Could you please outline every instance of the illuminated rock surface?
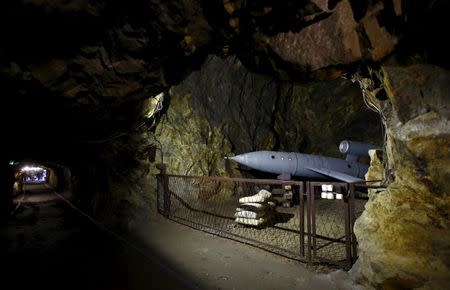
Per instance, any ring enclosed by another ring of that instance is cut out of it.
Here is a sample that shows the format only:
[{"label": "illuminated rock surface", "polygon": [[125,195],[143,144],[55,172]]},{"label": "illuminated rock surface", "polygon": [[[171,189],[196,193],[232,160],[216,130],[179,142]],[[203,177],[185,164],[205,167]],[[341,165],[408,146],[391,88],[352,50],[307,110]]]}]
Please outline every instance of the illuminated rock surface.
[{"label": "illuminated rock surface", "polygon": [[[370,166],[365,176],[366,181],[370,182],[369,186],[379,187],[383,186],[382,182],[384,179],[383,156],[383,150],[369,150],[370,160]],[[371,197],[380,191],[382,191],[385,189],[375,188],[368,189],[369,198]]]},{"label": "illuminated rock surface", "polygon": [[389,99],[379,104],[387,119],[387,142],[388,168],[392,169],[393,180],[385,190],[371,195],[365,211],[354,226],[359,244],[360,257],[355,268],[373,283],[397,289],[401,288],[424,287],[428,289],[446,289],[448,285],[450,253],[450,224],[449,220],[450,206],[450,157],[449,86],[450,72],[443,69],[427,65],[417,65],[406,67],[383,67],[384,83]]},{"label": "illuminated rock surface", "polygon": [[350,1],[339,1],[334,9],[328,10],[331,15],[323,20],[312,24],[299,32],[284,32],[268,38],[266,40],[276,53],[285,60],[308,68],[314,70],[331,65],[346,64],[362,59],[380,60],[391,52],[397,42],[397,38],[389,33],[379,22],[377,16],[385,8],[382,1],[368,9],[362,19],[355,20],[358,16],[354,14]]},{"label": "illuminated rock surface", "polygon": [[338,149],[339,142],[345,139],[360,140],[368,143],[379,144],[381,140],[381,124],[377,114],[369,110],[364,104],[360,90],[357,85],[343,78],[333,80],[312,82],[307,84],[291,83],[282,85],[282,94],[278,101],[274,127],[278,136],[281,150],[320,154],[343,158]]}]

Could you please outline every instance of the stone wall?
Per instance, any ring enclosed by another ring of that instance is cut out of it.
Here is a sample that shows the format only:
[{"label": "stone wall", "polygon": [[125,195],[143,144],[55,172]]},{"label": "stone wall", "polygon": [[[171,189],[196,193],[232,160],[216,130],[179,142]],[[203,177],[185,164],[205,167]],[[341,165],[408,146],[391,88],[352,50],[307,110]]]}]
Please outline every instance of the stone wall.
[{"label": "stone wall", "polygon": [[277,105],[274,127],[279,139],[280,149],[286,151],[297,151],[307,153],[323,154],[329,156],[342,157],[338,149],[338,145],[343,139],[347,139],[381,145],[382,139],[381,121],[378,115],[370,110],[364,105],[360,88],[355,83],[343,78],[338,78],[333,80],[312,82],[303,84],[299,83],[284,83]]},{"label": "stone wall", "polygon": [[365,211],[355,224],[355,231],[359,244],[360,257],[354,269],[374,284],[391,289],[400,289],[420,287],[427,289],[447,289],[450,270],[450,149],[450,107],[449,87],[450,72],[441,68],[429,65],[414,65],[406,67],[387,66],[382,68],[383,83],[389,99],[385,101],[380,101],[378,105],[386,119],[388,168],[392,173],[392,181],[384,191],[372,192]]},{"label": "stone wall", "polygon": [[157,139],[161,142],[164,154],[164,162],[168,163],[168,170],[173,173],[192,175],[235,175],[235,165],[223,160],[223,156],[232,156],[236,152],[260,150],[274,147],[274,134],[271,127],[273,106],[277,93],[277,84],[272,78],[252,73],[245,69],[236,57],[230,57],[223,59],[216,56],[209,56],[203,65],[201,70],[194,72],[178,86],[174,87],[170,90],[170,101],[167,113],[163,116],[156,129]]}]

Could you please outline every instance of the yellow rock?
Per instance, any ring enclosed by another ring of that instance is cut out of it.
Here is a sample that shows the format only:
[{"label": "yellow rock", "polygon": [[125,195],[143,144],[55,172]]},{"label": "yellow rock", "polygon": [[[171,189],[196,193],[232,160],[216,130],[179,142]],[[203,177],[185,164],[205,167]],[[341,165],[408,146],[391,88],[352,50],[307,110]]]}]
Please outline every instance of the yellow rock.
[{"label": "yellow rock", "polygon": [[[408,289],[412,288],[431,289],[448,289],[448,278],[450,274],[450,156],[450,127],[448,123],[450,112],[444,104],[448,103],[448,97],[450,72],[439,68],[427,65],[419,65],[404,68],[388,67],[383,68],[385,78],[384,82],[389,99],[383,103],[386,120],[388,165],[393,171],[393,180],[384,190],[372,195],[366,206],[366,210],[357,221],[354,230],[358,240],[359,253],[358,268],[361,274],[372,283],[384,289]],[[377,158],[372,154],[372,166],[368,174],[371,178],[379,175]]]}]

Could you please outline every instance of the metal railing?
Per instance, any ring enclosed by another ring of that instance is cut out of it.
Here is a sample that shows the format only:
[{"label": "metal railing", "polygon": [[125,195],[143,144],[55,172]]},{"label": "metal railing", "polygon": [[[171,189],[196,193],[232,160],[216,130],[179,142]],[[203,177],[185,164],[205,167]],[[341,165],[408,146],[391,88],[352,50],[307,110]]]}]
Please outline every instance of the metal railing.
[{"label": "metal railing", "polygon": [[[157,205],[159,213],[170,219],[196,229],[255,246],[286,257],[309,263],[329,263],[345,269],[349,269],[357,257],[357,247],[356,239],[353,233],[353,227],[355,219],[355,207],[361,212],[365,201],[358,200],[356,206],[354,186],[346,183],[287,181],[268,179],[255,179],[220,177],[170,175],[161,170],[161,174],[157,175]],[[263,223],[259,225],[248,225],[237,222],[236,215],[237,209],[243,205],[238,202],[240,198],[254,195],[263,189],[267,190],[273,194],[269,201],[277,206],[270,206],[264,205],[265,209],[261,214],[264,219]],[[323,198],[322,184],[333,185],[333,190],[327,193],[333,195],[333,199]]]}]

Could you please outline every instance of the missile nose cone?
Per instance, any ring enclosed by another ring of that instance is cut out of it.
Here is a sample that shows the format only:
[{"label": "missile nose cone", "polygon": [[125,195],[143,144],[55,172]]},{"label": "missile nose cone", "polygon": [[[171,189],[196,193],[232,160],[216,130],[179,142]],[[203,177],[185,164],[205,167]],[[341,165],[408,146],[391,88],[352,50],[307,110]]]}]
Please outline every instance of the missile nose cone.
[{"label": "missile nose cone", "polygon": [[240,154],[242,155],[238,155],[230,157],[226,157],[226,159],[232,160],[238,163],[245,165],[247,165],[247,161],[245,155],[246,154]]},{"label": "missile nose cone", "polygon": [[232,157],[225,156],[224,159],[227,160],[232,160],[237,161],[237,156],[230,156]]},{"label": "missile nose cone", "polygon": [[241,161],[242,159],[241,155],[238,155],[234,156],[227,156],[223,157],[223,159],[228,160],[233,160],[237,162]]}]

